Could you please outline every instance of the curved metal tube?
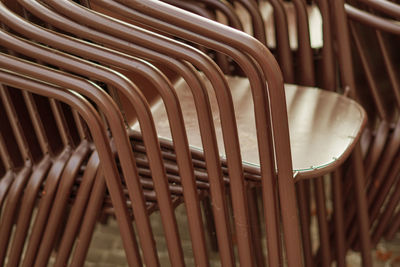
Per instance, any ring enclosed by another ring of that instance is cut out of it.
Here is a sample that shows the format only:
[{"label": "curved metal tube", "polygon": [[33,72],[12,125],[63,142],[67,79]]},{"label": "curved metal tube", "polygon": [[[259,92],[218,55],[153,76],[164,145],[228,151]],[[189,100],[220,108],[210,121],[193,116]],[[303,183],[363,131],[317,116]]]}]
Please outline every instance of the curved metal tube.
[{"label": "curved metal tube", "polygon": [[391,2],[386,0],[358,0],[356,1],[361,2],[369,6],[370,7],[385,13],[398,19],[400,19],[400,5],[396,3]]},{"label": "curved metal tube", "polygon": [[393,22],[387,19],[384,19],[366,12],[347,4],[344,5],[347,14],[350,19],[355,20],[364,24],[370,25],[375,28],[386,32],[398,35],[400,34],[400,24],[393,23]]}]

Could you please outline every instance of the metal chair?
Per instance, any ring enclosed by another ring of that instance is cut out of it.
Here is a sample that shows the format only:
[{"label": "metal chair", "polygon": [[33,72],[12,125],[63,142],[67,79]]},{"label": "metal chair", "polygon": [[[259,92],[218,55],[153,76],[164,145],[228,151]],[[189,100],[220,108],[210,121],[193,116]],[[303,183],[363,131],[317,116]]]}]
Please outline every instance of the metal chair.
[{"label": "metal chair", "polygon": [[[336,90],[336,82],[334,66],[332,43],[333,37],[330,24],[330,20],[329,7],[327,1],[319,1],[318,4],[323,15],[322,18],[324,22],[324,30],[323,35],[326,42],[321,52],[322,58],[322,70],[318,74],[314,74],[314,65],[312,49],[310,42],[310,37],[308,31],[308,20],[305,14],[300,12],[303,16],[298,20],[300,29],[298,39],[301,44],[298,51],[299,58],[297,62],[299,68],[305,70],[301,75],[297,75],[298,83],[310,86],[315,85],[317,82],[327,89],[332,91]],[[318,215],[322,250],[326,256],[321,256],[325,260],[325,264],[329,264],[329,258],[334,259],[332,253],[329,253],[330,249],[329,240],[333,240],[337,241],[335,246],[337,251],[341,255],[335,258],[343,263],[345,251],[342,250],[345,246],[344,239],[345,235],[343,231],[344,225],[344,220],[336,217],[343,218],[343,208],[341,196],[341,184],[342,175],[339,175],[340,171],[333,173],[334,178],[332,181],[334,185],[333,187],[334,203],[335,208],[334,213],[336,237],[332,236],[327,232],[332,232],[332,228],[328,230],[329,227],[325,221],[326,215],[322,186],[320,185],[315,185],[315,188],[321,188],[316,191],[317,195]],[[303,233],[303,249],[308,250],[307,257],[308,265],[311,265],[312,258],[311,253],[311,245],[308,237],[309,225],[307,222],[309,215],[309,211],[307,215],[306,195],[304,185],[298,183],[299,189],[298,195],[302,195],[302,200],[298,202],[302,205],[301,212],[305,213],[300,217],[304,220]],[[297,11],[301,11],[304,5],[298,1],[296,4]],[[350,91],[345,88],[346,94],[351,94],[355,90]],[[369,254],[368,249],[364,249],[364,254]],[[347,187],[346,192],[348,194],[350,187]],[[356,190],[363,190],[363,186]],[[337,242],[338,237],[341,241]],[[340,235],[338,231],[342,232]]]},{"label": "metal chair", "polygon": [[[399,83],[395,68],[393,49],[389,49],[393,42],[397,42],[396,37],[399,33],[399,28],[388,19],[377,15],[377,12],[371,9],[361,10],[362,6],[355,3],[351,3],[345,5],[345,10],[349,21],[351,32],[354,42],[354,46],[362,62],[362,68],[367,78],[368,84],[382,100],[382,102],[391,104],[383,104],[388,111],[389,117],[392,125],[386,139],[383,143],[384,147],[380,157],[376,156],[376,164],[369,168],[370,169],[368,194],[370,217],[371,219],[370,224],[373,232],[372,237],[373,244],[377,244],[382,235],[395,206],[393,201],[384,209],[383,205],[388,196],[390,189],[396,183],[397,167],[398,137],[398,122],[396,118],[390,115],[395,113],[399,106],[398,97]],[[381,7],[388,3],[383,2],[376,5],[365,0],[365,3],[378,10],[384,10]],[[365,36],[373,37],[376,42],[371,42],[367,45],[363,42],[361,33]],[[370,54],[366,52],[367,49],[382,57],[371,59]],[[381,66],[379,74],[370,62],[373,60],[375,65]],[[396,8],[396,3],[390,5],[394,7],[390,13],[395,16]]]}]

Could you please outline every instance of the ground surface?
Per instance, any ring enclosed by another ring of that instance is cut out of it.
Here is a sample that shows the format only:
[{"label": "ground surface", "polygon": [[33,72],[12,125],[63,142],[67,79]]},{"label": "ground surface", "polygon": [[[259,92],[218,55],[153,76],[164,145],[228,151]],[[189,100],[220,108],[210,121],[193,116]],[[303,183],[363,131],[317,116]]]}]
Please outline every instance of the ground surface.
[{"label": "ground surface", "polygon": [[[111,219],[106,225],[98,225],[95,232],[85,266],[90,267],[120,267],[127,266],[124,253],[119,235],[118,228],[115,220]],[[373,251],[374,266],[381,267],[400,266],[400,233],[396,239],[390,242],[382,242],[378,245],[377,250]],[[167,253],[164,239],[162,237],[162,232],[160,220],[158,213],[151,216],[152,225],[155,233],[157,246],[160,251],[160,261],[162,266],[170,266]],[[185,255],[185,259],[187,266],[194,266],[189,236],[182,221],[180,231]],[[351,252],[347,258],[348,267],[356,267],[361,266],[361,261],[359,253]],[[211,252],[211,266],[220,266],[215,254]],[[185,211],[182,205],[177,209],[177,213],[183,215]],[[185,217],[178,215],[178,219]]]}]

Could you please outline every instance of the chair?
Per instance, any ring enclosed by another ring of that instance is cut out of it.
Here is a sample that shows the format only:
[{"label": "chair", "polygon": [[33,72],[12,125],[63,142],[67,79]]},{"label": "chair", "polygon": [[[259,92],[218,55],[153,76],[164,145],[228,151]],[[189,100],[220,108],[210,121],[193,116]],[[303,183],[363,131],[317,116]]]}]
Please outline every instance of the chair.
[{"label": "chair", "polygon": [[[313,85],[316,83],[316,77],[318,77],[318,83],[324,85],[327,90],[336,90],[332,45],[332,35],[330,27],[329,7],[325,1],[319,1],[319,5],[323,13],[324,27],[324,37],[327,41],[322,49],[322,71],[318,76],[314,75],[313,56],[310,52],[312,48],[310,44],[308,30],[308,20],[303,14],[299,28],[304,29],[298,32],[301,33],[298,38],[301,43],[299,50],[300,57],[297,63],[301,69],[307,70],[298,77],[300,84]],[[320,231],[322,249],[326,255],[328,255],[329,247],[329,239],[334,240],[334,236],[330,236],[327,230],[329,226],[323,221],[326,216],[326,211],[324,211],[324,194],[321,184],[314,186],[321,189],[316,190],[317,195],[318,215]],[[343,208],[341,203],[340,183],[341,177],[340,172],[335,172],[333,182],[335,185],[333,194],[335,197],[334,203],[335,209],[335,231],[343,231],[343,220],[336,217],[344,217],[338,215]],[[299,182],[299,190],[298,194],[303,196],[303,200],[298,202],[302,205],[301,211],[305,214],[300,218],[304,219],[303,228],[303,241],[304,239],[303,249],[308,249],[307,258],[310,262],[312,261],[311,250],[311,246],[306,238],[309,234],[307,233],[309,225],[307,222],[309,215],[306,211],[307,207],[304,186]],[[344,239],[345,233],[339,234],[336,232],[336,240],[340,235],[342,241],[337,241],[335,245],[337,251],[341,251],[340,261],[344,262],[344,253],[343,249],[345,246]],[[302,5],[299,1],[296,6],[298,10],[302,10]],[[331,256],[323,256],[328,263]],[[369,254],[368,249],[364,249],[364,254]],[[363,190],[364,185],[356,190]],[[347,187],[346,192],[348,194],[350,187]]]},{"label": "chair", "polygon": [[[398,140],[397,133],[398,131],[397,118],[390,115],[395,113],[398,108],[398,95],[399,83],[394,62],[396,57],[393,48],[391,49],[392,42],[398,42],[396,36],[399,32],[399,28],[389,20],[377,14],[377,12],[371,9],[361,10],[362,6],[354,3],[345,5],[345,10],[348,17],[351,32],[354,42],[354,46],[361,60],[363,70],[367,78],[368,84],[384,102],[390,104],[383,104],[389,111],[389,120],[393,123],[385,141],[383,140],[384,148],[381,153],[382,156],[376,160],[377,163],[370,168],[368,195],[372,234],[372,239],[374,246],[378,242],[384,232],[385,228],[388,224],[390,216],[395,207],[394,202],[389,201],[390,204],[385,207],[383,206],[385,199],[389,199],[388,195],[391,189],[395,184],[398,171],[396,166],[397,162]],[[362,41],[361,32],[366,36],[372,36],[377,42],[370,42],[367,47]],[[371,56],[366,53],[366,48],[382,56],[379,58],[374,58],[374,64],[371,64]],[[366,0],[365,3],[378,10],[386,11],[381,7],[388,3],[384,2],[375,5]],[[395,13],[396,9],[396,4],[390,4],[393,8],[390,13]],[[374,65],[379,65],[380,69],[378,72]],[[395,193],[392,199],[396,199]]]}]

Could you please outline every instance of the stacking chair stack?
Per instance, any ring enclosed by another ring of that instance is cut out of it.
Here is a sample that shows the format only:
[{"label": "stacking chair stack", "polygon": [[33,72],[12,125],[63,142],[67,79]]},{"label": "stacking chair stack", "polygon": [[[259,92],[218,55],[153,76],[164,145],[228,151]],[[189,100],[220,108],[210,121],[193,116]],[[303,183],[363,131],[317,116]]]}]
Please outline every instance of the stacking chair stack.
[{"label": "stacking chair stack", "polygon": [[[351,223],[358,231],[364,266],[371,266],[367,201],[364,189],[364,171],[359,141],[366,122],[366,113],[358,103],[339,94],[315,88],[316,83],[311,60],[302,54],[297,61],[292,61],[291,54],[283,51],[277,37],[276,47],[278,63],[267,47],[260,13],[253,18],[255,38],[212,20],[224,13],[228,25],[241,30],[243,26],[230,3],[222,1],[201,1],[197,3],[174,1],[119,1],[97,0],[75,2],[67,0],[19,1],[0,1],[0,81],[1,87],[0,124],[0,206],[0,260],[4,266],[47,266],[50,262],[55,266],[83,266],[95,226],[101,215],[115,215],[129,266],[163,266],[168,264],[159,258],[162,248],[157,247],[151,225],[152,212],[159,211],[170,266],[210,266],[210,243],[206,237],[209,230],[215,232],[219,262],[224,266],[295,266],[323,264],[328,267],[342,243],[332,250],[329,243],[330,232],[350,229],[341,215],[335,215],[334,227],[327,219],[322,175],[334,173],[333,181],[341,181],[340,166],[350,157],[352,169],[349,179],[355,194]],[[321,243],[319,252],[314,256],[309,238],[309,200],[307,184],[314,183],[318,206]],[[183,220],[189,228],[192,254],[185,255],[174,208],[184,204],[186,213]],[[256,2],[242,0],[239,4],[252,12],[257,12]],[[212,212],[203,212],[201,202],[211,202]],[[336,203],[341,202],[340,184],[335,184]],[[299,73],[286,64],[298,64]],[[170,4],[195,12],[201,17],[175,7]],[[307,45],[299,44],[299,50],[307,51]],[[206,229],[206,224],[215,225],[213,230]]]}]

